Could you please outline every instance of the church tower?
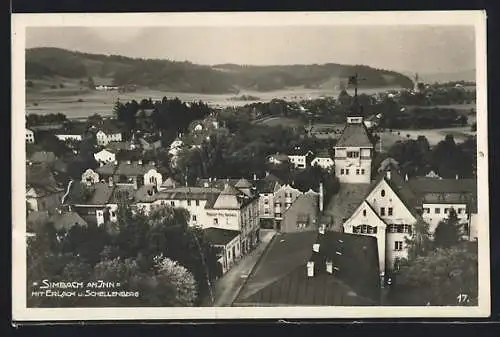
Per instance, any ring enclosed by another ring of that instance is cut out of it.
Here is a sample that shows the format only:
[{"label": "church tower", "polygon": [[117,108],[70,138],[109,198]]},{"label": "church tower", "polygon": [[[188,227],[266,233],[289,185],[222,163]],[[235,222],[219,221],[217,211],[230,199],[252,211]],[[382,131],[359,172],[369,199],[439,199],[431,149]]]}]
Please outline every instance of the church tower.
[{"label": "church tower", "polygon": [[343,131],[334,148],[335,174],[341,183],[370,183],[371,179],[371,169],[374,147],[364,123],[364,115],[362,107],[359,105],[357,93],[358,75],[349,78],[349,84],[353,84],[355,88],[354,102],[346,118],[346,124]]}]

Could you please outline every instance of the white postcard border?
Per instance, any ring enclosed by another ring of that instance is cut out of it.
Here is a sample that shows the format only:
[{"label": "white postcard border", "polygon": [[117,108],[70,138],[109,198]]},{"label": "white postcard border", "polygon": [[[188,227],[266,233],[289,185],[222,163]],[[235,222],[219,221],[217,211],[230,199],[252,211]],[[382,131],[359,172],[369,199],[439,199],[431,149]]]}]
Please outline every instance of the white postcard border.
[{"label": "white postcard border", "polygon": [[[385,318],[453,318],[486,317],[490,315],[489,199],[488,164],[488,154],[486,56],[486,11],[440,11],[436,12],[281,12],[239,13],[131,13],[109,14],[98,13],[86,14],[13,14],[12,19],[12,158],[12,205],[13,218],[12,235],[12,320],[17,321],[71,321],[94,320],[147,320],[246,319]],[[190,26],[268,26],[305,25],[309,26],[328,25],[419,25],[474,26],[476,33],[477,124],[478,158],[477,165],[478,187],[478,215],[480,225],[478,229],[479,307],[266,307],[130,308],[26,308],[26,243],[25,174],[25,142],[23,130],[25,121],[25,27],[73,26],[112,27],[123,27],[123,22],[127,22],[127,27]]]}]

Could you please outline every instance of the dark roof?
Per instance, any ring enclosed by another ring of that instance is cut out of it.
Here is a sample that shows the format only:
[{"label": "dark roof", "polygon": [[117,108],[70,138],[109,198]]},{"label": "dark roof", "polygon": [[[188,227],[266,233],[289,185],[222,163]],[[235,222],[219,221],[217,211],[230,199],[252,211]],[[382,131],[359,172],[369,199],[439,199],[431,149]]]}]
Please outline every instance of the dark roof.
[{"label": "dark roof", "polygon": [[[378,255],[376,239],[372,237],[334,232],[326,232],[323,238],[319,238],[317,232],[302,232],[276,236],[270,244],[269,248],[248,279],[237,299],[235,305],[289,305],[334,306],[377,305],[379,297],[379,286]],[[320,252],[335,259],[333,264],[340,269],[335,275],[327,274],[321,255],[313,255],[312,244],[320,241]],[[313,258],[317,260],[315,277],[307,277],[307,262]],[[341,260],[335,252],[340,249],[344,250]],[[342,239],[343,243],[337,241]]]},{"label": "dark roof", "polygon": [[113,175],[116,170],[117,166],[114,162],[109,162],[98,168],[95,171],[100,174],[107,175]]},{"label": "dark roof", "polygon": [[87,222],[75,212],[64,212],[60,214],[56,213],[50,217],[49,221],[53,223],[55,230],[68,230],[76,225],[83,226],[88,226]]},{"label": "dark roof", "polygon": [[279,178],[273,174],[269,174],[262,179],[261,179],[256,182],[256,188],[259,193],[273,193],[276,185],[277,184],[281,186],[285,183]]},{"label": "dark roof", "polygon": [[69,192],[65,200],[64,204],[71,204],[94,205],[103,205],[107,204],[111,197],[113,192],[114,186],[109,186],[104,183],[97,183],[89,187],[86,186],[80,182],[76,181],[71,184]]},{"label": "dark roof", "polygon": [[209,243],[209,244],[214,245],[226,245],[241,233],[235,230],[230,230],[218,228],[211,227],[203,229],[205,237]]},{"label": "dark roof", "polygon": [[299,195],[290,206],[288,209],[286,209],[283,215],[285,216],[288,212],[297,211],[299,215],[298,218],[301,218],[301,220],[309,220],[308,214],[303,212],[305,210],[309,210],[313,206],[315,210],[315,214],[312,215],[316,216],[317,215],[319,203],[319,195],[315,193],[307,193]]},{"label": "dark roof", "polygon": [[345,220],[347,220],[364,200],[369,192],[372,190],[372,186],[368,183],[364,184],[347,184],[341,183],[338,193],[332,196],[332,199],[328,207],[327,212],[333,219],[334,229],[341,230]]},{"label": "dark roof", "polygon": [[305,156],[311,151],[303,147],[295,147],[291,149],[287,152],[288,157],[289,156]]},{"label": "dark roof", "polygon": [[207,204],[219,195],[220,191],[216,189],[211,188],[199,187],[178,187],[165,190],[157,193],[150,197],[147,193],[148,189],[152,189],[151,185],[146,185],[146,187],[142,187],[137,191],[136,196],[136,201],[141,202],[150,202],[156,200],[208,200]]},{"label": "dark roof", "polygon": [[330,153],[328,149],[321,149],[316,152],[315,158],[331,158],[331,157]]},{"label": "dark roof", "polygon": [[101,130],[102,131],[108,135],[111,134],[115,134],[120,133],[122,132],[120,128],[120,127],[110,120],[104,120],[102,124],[96,126],[97,128],[97,130]]},{"label": "dark roof", "polygon": [[319,253],[313,252],[310,260],[315,262],[315,274],[327,274],[325,266],[326,261],[332,261],[334,267],[338,267],[339,271],[334,271],[334,275],[348,285],[358,294],[362,297],[366,297],[374,301],[378,301],[380,292],[380,274],[378,256],[378,248],[376,238],[372,236],[351,234],[331,231],[326,231],[325,234],[319,234],[316,243],[320,244]]},{"label": "dark roof", "polygon": [[238,182],[234,185],[236,188],[250,188],[254,186],[247,180],[243,178],[239,179],[241,180],[236,181]]},{"label": "dark roof", "polygon": [[477,179],[443,179],[427,177],[416,177],[408,180],[409,185],[416,191],[422,193],[475,193],[477,188]]},{"label": "dark roof", "polygon": [[368,132],[363,122],[359,124],[347,124],[344,129],[342,133],[335,146],[338,147],[347,147],[351,146],[358,147],[356,146],[365,147],[374,147],[369,137]]},{"label": "dark roof", "polygon": [[33,211],[28,214],[26,221],[26,231],[28,232],[32,232],[37,231],[38,227],[43,225],[49,221],[50,216],[48,211]]},{"label": "dark roof", "polygon": [[37,193],[41,196],[62,191],[63,187],[59,185],[54,175],[48,166],[40,163],[41,164],[36,164],[26,165],[26,183],[27,187],[34,188]]}]

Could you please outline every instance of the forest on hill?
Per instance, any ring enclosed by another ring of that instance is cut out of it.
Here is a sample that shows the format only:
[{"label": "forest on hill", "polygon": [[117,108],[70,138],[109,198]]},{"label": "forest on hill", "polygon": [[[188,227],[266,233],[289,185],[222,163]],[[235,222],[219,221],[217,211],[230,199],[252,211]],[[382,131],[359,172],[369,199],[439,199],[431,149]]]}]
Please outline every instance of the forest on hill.
[{"label": "forest on hill", "polygon": [[409,77],[397,72],[373,68],[362,65],[344,65],[331,63],[319,65],[252,66],[228,64],[211,66],[167,60],[153,59],[140,59],[114,55],[89,54],[61,49],[60,48],[43,48],[26,49],[26,79],[30,80],[54,77],[61,77],[75,79],[86,79],[93,77],[113,79],[113,84],[119,86],[132,85],[169,91],[201,93],[237,93],[242,90],[268,91],[285,89],[290,87],[325,88],[347,85],[347,78],[356,73],[363,79],[359,85],[366,88],[387,87],[411,88],[414,84]]}]

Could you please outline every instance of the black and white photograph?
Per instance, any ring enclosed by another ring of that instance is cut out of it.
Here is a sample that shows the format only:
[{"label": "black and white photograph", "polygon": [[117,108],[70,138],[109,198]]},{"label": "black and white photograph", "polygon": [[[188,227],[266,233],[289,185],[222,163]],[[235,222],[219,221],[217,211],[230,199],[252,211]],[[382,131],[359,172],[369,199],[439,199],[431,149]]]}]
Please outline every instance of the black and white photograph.
[{"label": "black and white photograph", "polygon": [[490,315],[488,165],[486,86],[486,15],[482,11],[452,12],[225,13],[13,14],[13,234],[13,320],[197,319],[310,318],[486,317]]}]

